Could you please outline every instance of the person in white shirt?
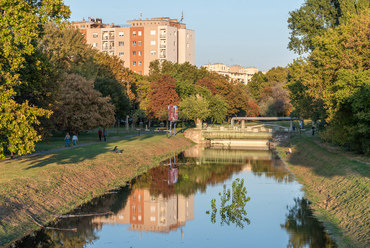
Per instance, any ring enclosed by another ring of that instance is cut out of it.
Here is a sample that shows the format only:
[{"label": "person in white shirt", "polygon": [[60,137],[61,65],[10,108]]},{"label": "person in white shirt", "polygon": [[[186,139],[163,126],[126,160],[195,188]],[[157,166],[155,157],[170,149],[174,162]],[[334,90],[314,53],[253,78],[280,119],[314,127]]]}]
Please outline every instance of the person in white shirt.
[{"label": "person in white shirt", "polygon": [[76,143],[78,140],[77,134],[74,134],[72,139],[74,147],[76,147]]}]

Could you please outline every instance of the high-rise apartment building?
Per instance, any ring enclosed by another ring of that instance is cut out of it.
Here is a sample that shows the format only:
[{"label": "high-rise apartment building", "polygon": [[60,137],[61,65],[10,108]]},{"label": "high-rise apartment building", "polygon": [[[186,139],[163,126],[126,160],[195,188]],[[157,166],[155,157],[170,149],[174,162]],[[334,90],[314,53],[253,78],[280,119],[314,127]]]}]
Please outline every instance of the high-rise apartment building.
[{"label": "high-rise apartment building", "polygon": [[139,74],[148,74],[150,62],[157,59],[161,61],[166,60],[176,63],[181,63],[188,62],[194,65],[194,47],[195,41],[194,37],[195,33],[194,30],[186,29],[186,25],[174,19],[165,17],[161,18],[141,19],[128,21],[128,25],[103,24],[101,19],[94,19],[90,17],[88,21],[72,22],[72,26],[79,29],[81,33],[85,36],[86,42],[95,48],[111,55],[116,55],[123,61],[125,66]]}]

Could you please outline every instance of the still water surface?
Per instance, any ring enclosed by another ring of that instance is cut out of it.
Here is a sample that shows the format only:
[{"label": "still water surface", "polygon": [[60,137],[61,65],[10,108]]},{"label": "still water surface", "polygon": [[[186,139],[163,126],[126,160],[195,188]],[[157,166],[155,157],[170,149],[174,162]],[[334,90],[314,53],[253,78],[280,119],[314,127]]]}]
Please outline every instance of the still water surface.
[{"label": "still water surface", "polygon": [[[328,236],[321,224],[313,217],[309,207],[309,202],[305,199],[300,184],[295,181],[293,176],[275,156],[271,151],[260,151],[203,148],[195,147],[173,158],[163,162],[161,166],[153,169],[139,177],[128,186],[96,199],[70,214],[80,214],[113,212],[107,215],[61,219],[53,227],[62,229],[77,228],[77,232],[53,230],[42,230],[26,237],[16,243],[12,247],[160,247],[322,247],[337,247]],[[230,199],[226,200],[228,190],[230,190]]]}]

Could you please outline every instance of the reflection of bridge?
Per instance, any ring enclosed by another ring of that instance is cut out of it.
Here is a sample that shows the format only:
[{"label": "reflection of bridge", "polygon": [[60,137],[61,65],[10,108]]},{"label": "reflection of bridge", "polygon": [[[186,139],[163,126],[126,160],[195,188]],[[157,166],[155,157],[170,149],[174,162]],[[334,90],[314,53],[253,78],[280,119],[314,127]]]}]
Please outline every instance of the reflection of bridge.
[{"label": "reflection of bridge", "polygon": [[226,149],[208,148],[194,147],[186,151],[185,152],[185,157],[196,157],[199,164],[242,164],[242,165],[251,163],[250,161],[260,160],[271,161],[273,160],[273,155],[272,151],[266,150],[256,150],[234,149]]}]

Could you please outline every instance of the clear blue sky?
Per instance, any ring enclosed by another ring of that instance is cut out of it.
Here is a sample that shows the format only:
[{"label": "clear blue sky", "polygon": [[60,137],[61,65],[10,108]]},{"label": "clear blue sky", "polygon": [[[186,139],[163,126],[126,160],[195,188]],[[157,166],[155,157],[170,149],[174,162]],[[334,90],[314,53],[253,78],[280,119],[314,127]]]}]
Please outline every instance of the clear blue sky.
[{"label": "clear blue sky", "polygon": [[195,64],[199,67],[204,64],[213,63],[223,63],[229,65],[237,64],[244,67],[253,66],[261,70],[266,70],[278,66],[286,66],[299,56],[287,49],[289,34],[287,20],[289,16],[289,12],[297,9],[303,4],[304,0],[228,0],[224,1],[216,0],[187,0],[183,1],[165,0],[143,0],[139,1],[105,0],[64,0],[65,4],[70,6],[72,12],[70,21],[79,21],[83,18],[102,18],[104,23],[127,24],[126,21],[140,18],[140,12],[142,12],[142,18],[167,17],[181,19],[181,12],[184,11],[184,22],[188,29],[195,30]]}]

